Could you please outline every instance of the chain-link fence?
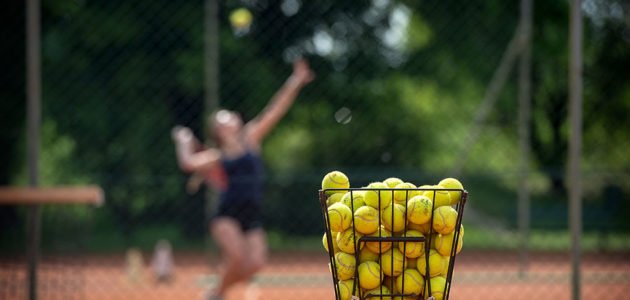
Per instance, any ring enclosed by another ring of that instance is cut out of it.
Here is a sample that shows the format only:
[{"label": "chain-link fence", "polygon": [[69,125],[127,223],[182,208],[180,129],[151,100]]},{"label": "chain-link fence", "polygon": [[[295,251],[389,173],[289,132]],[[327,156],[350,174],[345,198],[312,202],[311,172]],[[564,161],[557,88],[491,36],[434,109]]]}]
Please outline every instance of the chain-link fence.
[{"label": "chain-link fence", "polygon": [[[42,110],[40,176],[42,185],[99,184],[108,198],[104,207],[78,209],[83,213],[67,214],[60,208],[42,210],[43,257],[50,241],[74,241],[72,230],[55,229],[60,219],[90,229],[81,240],[80,253],[66,252],[81,262],[72,284],[81,285],[81,299],[196,298],[217,281],[219,254],[208,234],[209,217],[214,213],[213,192],[204,188],[191,195],[185,191],[190,179],[178,169],[170,131],[175,124],[189,126],[200,139],[207,141],[206,114],[221,107],[240,112],[245,122],[255,118],[291,74],[291,61],[305,56],[317,78],[303,89],[288,113],[263,143],[262,156],[266,166],[264,222],[271,254],[268,266],[245,287],[232,291],[230,299],[332,298],[333,292],[321,239],[324,228],[317,198],[323,175],[332,170],[343,170],[356,188],[394,176],[418,185],[435,184],[445,177],[458,177],[470,194],[465,219],[466,233],[453,278],[452,299],[569,299],[568,212],[566,169],[567,146],[568,2],[560,1],[534,3],[531,43],[523,42],[519,25],[523,18],[518,1],[310,1],[292,0],[164,1],[87,1],[43,0],[42,4]],[[627,72],[630,68],[630,6],[621,0],[584,0],[584,73],[583,224],[582,297],[623,299],[630,283],[628,201],[630,124],[625,115],[630,107]],[[22,185],[26,183],[24,147],[24,2],[10,0],[4,12],[2,59],[6,67],[0,78],[2,102],[1,184]],[[12,292],[25,285],[22,268],[25,212],[17,207],[0,207],[1,249],[0,295],[20,299],[24,292]],[[175,277],[167,283],[153,283],[151,264],[155,244],[166,239],[173,249]],[[519,61],[525,48],[531,47],[531,119],[519,123]],[[528,128],[529,160],[520,165],[519,128]],[[521,188],[529,191],[528,225],[524,229],[518,199]]]}]

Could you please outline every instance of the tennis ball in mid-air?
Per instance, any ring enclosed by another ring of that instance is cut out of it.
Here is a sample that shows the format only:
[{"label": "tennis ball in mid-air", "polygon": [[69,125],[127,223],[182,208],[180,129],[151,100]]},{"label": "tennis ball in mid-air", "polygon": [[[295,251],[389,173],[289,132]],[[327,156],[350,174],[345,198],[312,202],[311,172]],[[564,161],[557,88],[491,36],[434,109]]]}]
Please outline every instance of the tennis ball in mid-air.
[{"label": "tennis ball in mid-air", "polygon": [[396,278],[396,286],[397,292],[404,294],[412,294],[419,295],[422,291],[425,284],[422,276],[417,270],[413,269],[406,269],[403,273]]},{"label": "tennis ball in mid-air", "polygon": [[353,255],[342,252],[339,252],[334,255],[337,274],[338,280],[347,280],[353,278],[355,273],[356,263],[355,257]]},{"label": "tennis ball in mid-air", "polygon": [[430,278],[430,280],[426,280],[428,286],[429,282],[430,282],[430,287],[431,292],[429,294],[429,287],[427,286],[425,289],[425,299],[427,299],[432,296],[434,300],[443,300],[445,288],[446,288],[446,280],[444,277],[438,276],[436,277]]},{"label": "tennis ball in mid-air", "polygon": [[400,204],[404,205],[410,199],[415,196],[419,194],[419,191],[415,190],[413,190],[417,187],[411,183],[407,182],[403,182],[395,186],[395,189],[405,189],[403,190],[395,190],[393,194],[393,198],[394,202]]},{"label": "tennis ball in mid-air", "polygon": [[405,229],[405,220],[406,219],[405,212],[405,206],[398,204],[394,203],[383,210],[381,217],[382,223],[385,228],[393,232],[399,232]]},{"label": "tennis ball in mid-air", "polygon": [[443,206],[450,205],[451,201],[449,192],[444,190],[443,191],[444,187],[437,185],[433,185],[435,186],[431,186],[431,190],[425,191],[423,195],[430,199],[433,203],[433,209],[435,209],[441,206]]},{"label": "tennis ball in mid-air", "polygon": [[361,191],[353,191],[351,192],[345,193],[342,197],[340,201],[340,203],[342,203],[349,207],[355,211],[359,208],[363,206],[365,206],[363,192]]},{"label": "tennis ball in mid-air", "polygon": [[343,194],[341,193],[335,193],[333,194],[328,196],[326,202],[327,206],[329,206],[335,203],[339,203],[342,198]]},{"label": "tennis ball in mid-air", "polygon": [[[392,247],[392,242],[382,241],[384,240],[380,240],[378,241],[366,242],[366,247],[372,251],[373,252],[378,253],[382,253],[388,250]],[[386,229],[384,227],[380,227],[377,231],[370,235],[369,234],[370,237],[383,238],[387,238],[392,236],[391,232],[390,232]]]},{"label": "tennis ball in mid-air", "polygon": [[[333,253],[335,253],[339,251],[338,244],[337,246],[336,236],[332,236],[331,239],[331,241],[333,245]],[[324,233],[322,240],[323,246],[327,253],[328,252],[329,252],[328,242],[326,233]]]},{"label": "tennis ball in mid-air", "polygon": [[382,182],[390,188],[395,188],[398,184],[403,183],[403,180],[400,179],[395,177],[391,177],[386,179]]},{"label": "tennis ball in mid-air", "polygon": [[337,244],[340,250],[347,253],[354,254],[356,251],[356,247],[358,244],[361,249],[364,245],[364,243],[359,243],[359,239],[363,236],[359,233],[355,232],[353,228],[349,228],[344,231],[337,234]]},{"label": "tennis ball in mid-air", "polygon": [[421,195],[423,196],[416,196],[410,199],[407,203],[407,217],[409,222],[417,224],[423,224],[428,223],[431,219],[432,212],[433,208],[432,202],[427,196]]},{"label": "tennis ball in mid-air", "polygon": [[380,266],[377,262],[369,261],[360,264],[358,268],[359,284],[364,289],[372,289],[378,287],[381,283],[383,277]]},{"label": "tennis ball in mid-air", "polygon": [[352,221],[352,217],[353,213],[348,207],[343,204],[339,203],[334,203],[327,209],[328,221],[329,222],[331,231],[340,232],[350,227]]},{"label": "tennis ball in mid-air", "polygon": [[[408,241],[406,242],[399,242],[398,245],[399,249],[406,257],[411,258],[416,258],[420,256],[424,253],[424,248],[425,242],[418,242]],[[413,230],[407,230],[403,236],[408,237],[424,237],[423,233]]]},{"label": "tennis ball in mid-air", "polygon": [[354,216],[354,227],[357,232],[364,234],[371,234],[377,231],[379,227],[379,215],[378,211],[374,208],[370,206],[363,206],[355,211]]},{"label": "tennis ball in mid-air", "polygon": [[377,190],[368,190],[364,191],[364,198],[365,204],[373,207],[379,210],[383,210],[391,204],[392,200],[392,194],[391,190],[386,190],[390,188],[385,184],[381,182],[373,182],[366,187],[372,189],[379,189]]},{"label": "tennis ball in mid-air", "polygon": [[[342,280],[344,281],[339,281],[338,286],[339,286],[340,300],[351,300],[352,298],[352,294],[354,287],[354,280]],[[358,289],[356,289],[354,293],[355,296],[358,296]]]},{"label": "tennis ball in mid-air", "polygon": [[[322,181],[322,190],[329,189],[349,189],[350,185],[348,177],[343,173],[339,171],[333,171],[327,174],[326,174]],[[330,190],[325,193],[329,195],[336,193],[344,193],[347,191],[341,190]]]},{"label": "tennis ball in mid-air", "polygon": [[386,286],[384,284],[373,289],[363,292],[366,297],[370,295],[373,295],[365,299],[378,299],[391,300],[392,298],[390,289]]},{"label": "tennis ball in mid-air", "polygon": [[431,249],[429,253],[429,263],[428,268],[429,266],[429,272],[428,276],[426,270],[427,265],[426,262],[426,253],[419,257],[417,263],[417,268],[420,273],[421,274],[426,277],[430,277],[434,277],[439,275],[443,272],[445,260],[443,256],[442,256],[435,250]]},{"label": "tennis ball in mid-air", "polygon": [[237,29],[243,29],[248,28],[251,24],[253,20],[253,17],[251,13],[248,9],[244,8],[240,8],[233,10],[230,14],[229,19],[232,26]]},{"label": "tennis ball in mid-air", "polygon": [[[464,190],[463,186],[461,182],[454,178],[445,178],[437,184],[441,186],[448,189],[459,189]],[[450,197],[450,205],[454,205],[460,201],[462,192],[460,191],[449,191]]]},{"label": "tennis ball in mid-air", "polygon": [[441,206],[434,210],[433,215],[433,229],[437,232],[441,234],[448,234],[452,232],[455,228],[457,220],[458,214],[456,210],[449,206]]},{"label": "tennis ball in mid-air", "polygon": [[[455,231],[448,234],[440,234],[436,235],[433,246],[437,252],[444,256],[450,256],[454,243]],[[463,246],[463,238],[464,230],[462,224],[460,227],[460,233],[457,240],[456,247],[456,254],[459,254]]]},{"label": "tennis ball in mid-air", "polygon": [[397,276],[401,274],[405,266],[405,257],[402,253],[398,248],[391,248],[391,249],[382,254],[380,263],[382,272],[386,275],[391,276]]}]

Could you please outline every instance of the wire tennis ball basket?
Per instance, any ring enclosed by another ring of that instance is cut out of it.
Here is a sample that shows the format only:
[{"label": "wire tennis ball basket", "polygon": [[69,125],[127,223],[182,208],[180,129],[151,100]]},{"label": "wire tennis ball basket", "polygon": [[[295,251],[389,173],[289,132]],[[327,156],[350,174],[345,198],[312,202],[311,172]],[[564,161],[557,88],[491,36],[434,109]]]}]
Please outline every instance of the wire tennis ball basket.
[{"label": "wire tennis ball basket", "polygon": [[[414,188],[333,188],[319,190],[319,200],[324,219],[325,233],[322,241],[329,257],[329,263],[336,300],[393,299],[423,299],[444,300],[449,299],[454,267],[457,255],[462,248],[464,232],[462,222],[468,193],[465,189],[445,188],[434,186]],[[356,211],[363,206],[372,206],[377,212],[377,231],[371,234],[362,234],[355,229],[355,221],[363,216]],[[370,276],[360,276],[359,267],[367,261],[373,261],[379,265],[375,280],[373,269]],[[410,211],[415,211],[417,202],[425,203],[421,211],[427,217],[430,208],[430,217],[421,225]],[[450,202],[440,201],[440,195],[446,193],[460,199]],[[368,192],[379,201],[366,204],[363,198]],[[350,208],[350,216],[345,208],[340,209],[346,214],[339,214],[337,202]],[[422,247],[419,252],[408,256],[410,247]],[[440,225],[448,223],[452,226],[454,218],[454,227],[451,232]],[[445,211],[451,216],[445,216]]]}]

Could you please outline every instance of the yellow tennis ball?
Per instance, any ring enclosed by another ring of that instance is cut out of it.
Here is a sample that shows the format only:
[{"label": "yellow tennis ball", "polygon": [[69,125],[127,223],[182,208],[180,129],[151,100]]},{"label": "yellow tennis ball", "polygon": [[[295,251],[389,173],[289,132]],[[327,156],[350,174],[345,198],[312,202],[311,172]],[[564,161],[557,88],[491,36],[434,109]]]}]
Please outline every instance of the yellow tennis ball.
[{"label": "yellow tennis ball", "polygon": [[[378,253],[382,253],[388,250],[392,247],[392,242],[386,242],[381,240],[381,241],[366,242],[365,244],[368,249],[373,252]],[[390,237],[393,235],[388,230],[383,227],[381,227],[374,233],[369,235],[370,237],[385,238]]]},{"label": "yellow tennis ball", "polygon": [[331,231],[336,232],[340,232],[345,230],[350,227],[352,220],[352,216],[353,214],[350,208],[340,203],[334,203],[327,209],[327,213]]},{"label": "yellow tennis ball", "polygon": [[396,278],[396,284],[397,292],[404,294],[415,294],[416,296],[420,294],[425,284],[422,276],[417,270],[413,269],[406,269],[403,273]]},{"label": "yellow tennis ball", "polygon": [[[354,280],[342,280],[344,281],[339,281],[338,286],[339,286],[340,300],[351,300],[352,298],[352,294],[354,287]],[[356,289],[354,293],[355,296],[358,296],[358,289]]]},{"label": "yellow tennis ball", "polygon": [[[405,205],[409,199],[419,194],[419,191],[415,190],[396,190],[393,194],[393,198],[394,202],[400,204]],[[405,182],[404,182],[395,186],[396,189],[414,189],[417,187],[411,183]]]},{"label": "yellow tennis ball", "polygon": [[375,208],[378,210],[383,210],[391,204],[392,200],[392,193],[387,185],[381,182],[375,182],[368,185],[367,188],[380,189],[383,190],[368,190],[364,191],[364,198],[365,204]]},{"label": "yellow tennis ball", "polygon": [[[450,256],[454,243],[455,231],[448,234],[438,234],[435,238],[434,244],[435,250],[439,253],[444,256]],[[463,246],[463,225],[461,225],[460,233],[456,245],[456,254],[460,253]]]},{"label": "yellow tennis ball", "polygon": [[405,206],[398,204],[392,204],[383,210],[381,217],[382,223],[385,228],[393,232],[399,232],[405,229]]},{"label": "yellow tennis ball", "polygon": [[[376,299],[391,300],[392,298],[390,289],[386,286],[384,284],[373,289],[364,292],[365,299]],[[370,297],[366,297],[370,295],[373,295]]]},{"label": "yellow tennis ball", "polygon": [[367,247],[364,247],[360,250],[359,255],[359,261],[361,262],[372,261],[377,262],[379,258],[380,255],[379,254],[372,251]]},{"label": "yellow tennis ball", "polygon": [[340,201],[342,198],[343,194],[341,193],[335,193],[333,194],[328,196],[326,202],[327,206],[331,206],[332,204],[340,202]]},{"label": "yellow tennis ball", "polygon": [[441,206],[434,210],[433,215],[433,229],[437,232],[441,234],[448,234],[452,232],[455,228],[457,220],[458,214],[456,210],[449,206]]},{"label": "yellow tennis ball", "polygon": [[427,280],[427,286],[430,282],[430,288],[431,292],[429,294],[429,289],[428,285],[425,289],[425,299],[429,299],[429,297],[433,297],[434,300],[443,300],[444,294],[446,287],[446,280],[444,277],[438,276],[436,277],[430,278],[430,280]]},{"label": "yellow tennis ball", "polygon": [[371,234],[377,231],[379,227],[379,215],[378,211],[374,208],[369,206],[363,206],[355,211],[354,216],[354,227],[357,232],[364,234]]},{"label": "yellow tennis ball", "polygon": [[238,29],[243,29],[249,27],[253,19],[253,17],[251,13],[248,9],[244,8],[238,8],[231,12],[229,19],[232,26]]},{"label": "yellow tennis ball", "polygon": [[367,289],[372,289],[378,287],[381,283],[383,276],[381,271],[380,266],[377,262],[369,261],[360,264],[358,268],[359,283],[362,288]]},{"label": "yellow tennis ball", "polygon": [[[425,242],[413,242],[409,241],[407,242],[399,242],[398,245],[399,249],[406,257],[411,258],[416,258],[420,256],[424,253],[424,248]],[[423,233],[413,230],[407,230],[403,236],[410,237],[424,237]]]},{"label": "yellow tennis ball", "polygon": [[[438,185],[448,189],[459,189],[463,190],[464,188],[461,182],[454,178],[445,178],[438,183]],[[449,191],[450,197],[450,205],[453,205],[459,202],[461,198],[462,192],[460,191]]]},{"label": "yellow tennis ball", "polygon": [[355,273],[356,263],[355,257],[353,255],[342,252],[339,252],[334,255],[337,274],[338,280],[347,280],[353,278]]},{"label": "yellow tennis ball", "polygon": [[422,233],[423,235],[427,236],[429,235],[431,231],[432,224],[431,222],[427,222],[423,224],[416,224],[412,222],[409,222],[407,226],[408,229],[415,230]]},{"label": "yellow tennis ball", "polygon": [[[327,174],[326,174],[322,181],[322,190],[335,188],[344,189],[349,189],[350,185],[348,177],[343,173],[339,171],[333,171]],[[330,191],[326,191],[326,194],[329,195],[336,193],[344,193],[347,191],[339,190],[332,190]]]},{"label": "yellow tennis ball", "polygon": [[362,248],[365,243],[359,243],[359,239],[363,236],[359,233],[355,232],[353,228],[349,228],[344,231],[337,234],[337,244],[340,250],[350,254],[354,254],[356,250],[356,245],[358,245]]},{"label": "yellow tennis ball", "polygon": [[355,211],[359,208],[365,206],[363,192],[361,191],[353,191],[351,192],[345,193],[342,197],[340,201],[340,203],[342,203]]},{"label": "yellow tennis ball", "polygon": [[433,277],[437,276],[441,274],[444,268],[445,259],[435,250],[431,249],[429,253],[429,276],[427,276],[426,271],[427,264],[426,263],[426,253],[419,257],[417,263],[417,269],[423,276],[428,277]]},{"label": "yellow tennis ball", "polygon": [[[327,238],[327,234],[325,232],[322,239],[323,246],[327,253],[329,250]],[[338,244],[337,246],[336,236],[332,236],[331,239],[333,246],[333,252],[335,253],[339,251]]]},{"label": "yellow tennis ball", "polygon": [[404,268],[405,262],[405,257],[402,253],[398,248],[392,248],[381,255],[381,262],[380,260],[381,269],[385,275],[392,276],[397,276],[401,274]]},{"label": "yellow tennis ball", "polygon": [[407,217],[409,222],[417,224],[423,224],[428,223],[431,219],[432,212],[433,208],[432,202],[427,196],[421,195],[423,196],[416,196],[410,199],[407,203]]},{"label": "yellow tennis ball", "polygon": [[425,191],[423,195],[430,199],[433,203],[433,209],[435,209],[441,206],[443,206],[450,205],[451,201],[449,192],[447,191],[443,191],[444,187],[437,185],[433,185],[435,186],[431,186],[431,190]]},{"label": "yellow tennis ball", "polygon": [[395,177],[391,177],[386,179],[382,182],[388,187],[391,188],[394,188],[399,184],[403,183],[403,180],[400,179]]}]

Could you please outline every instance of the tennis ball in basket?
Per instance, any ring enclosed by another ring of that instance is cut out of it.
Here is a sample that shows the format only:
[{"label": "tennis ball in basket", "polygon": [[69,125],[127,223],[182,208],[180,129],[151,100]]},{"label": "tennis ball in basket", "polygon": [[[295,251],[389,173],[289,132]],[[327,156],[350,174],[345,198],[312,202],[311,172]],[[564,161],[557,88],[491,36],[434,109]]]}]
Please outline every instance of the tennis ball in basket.
[{"label": "tennis ball in basket", "polygon": [[[328,234],[324,233],[322,240],[323,245],[326,252],[329,252],[327,237],[327,235]],[[339,251],[339,248],[337,244],[336,237],[337,236],[333,236],[331,239],[332,241],[334,252],[335,253]]]},{"label": "tennis ball in basket", "polygon": [[[448,234],[438,234],[435,238],[433,246],[437,252],[444,256],[450,256],[453,245],[455,235],[455,231]],[[456,254],[460,253],[463,246],[463,224],[460,228],[460,233],[457,242],[456,249]]]},{"label": "tennis ball in basket", "polygon": [[393,232],[399,232],[405,229],[405,218],[406,220],[405,211],[405,207],[402,205],[394,203],[383,210],[381,217],[382,223],[385,228]]},{"label": "tennis ball in basket", "polygon": [[381,255],[381,259],[380,263],[382,272],[386,275],[391,276],[397,276],[401,274],[404,268],[405,262],[405,257],[402,253],[398,248],[392,248]]},{"label": "tennis ball in basket", "polygon": [[456,225],[458,214],[456,210],[449,206],[441,206],[434,210],[433,215],[433,229],[437,232],[441,234],[448,234],[454,231]]},{"label": "tennis ball in basket", "polygon": [[[393,199],[395,203],[401,204],[404,205],[410,199],[415,196],[419,193],[417,190],[397,190],[399,191],[394,191],[393,195]],[[405,182],[404,182],[395,186],[396,189],[414,189],[417,187],[411,183]]]},{"label": "tennis ball in basket", "polygon": [[417,224],[423,224],[428,223],[431,219],[432,211],[433,209],[432,202],[427,196],[421,195],[423,196],[416,196],[410,199],[407,203],[407,217],[409,222]]},{"label": "tennis ball in basket", "polygon": [[340,202],[347,206],[355,211],[359,208],[365,206],[363,192],[361,191],[352,191],[354,192],[349,192],[344,194],[341,199]]},{"label": "tennis ball in basket", "polygon": [[344,231],[337,234],[337,244],[340,250],[347,253],[351,254],[355,254],[355,245],[360,245],[358,246],[363,247],[364,243],[359,243],[359,239],[363,236],[359,233],[355,232],[353,228],[349,228]]},{"label": "tennis ball in basket", "polygon": [[377,262],[379,258],[380,255],[379,254],[372,251],[367,247],[364,247],[360,250],[359,255],[359,261],[361,262],[372,261]]},{"label": "tennis ball in basket", "polygon": [[350,254],[342,252],[339,252],[334,255],[337,274],[338,280],[346,280],[350,279],[354,277],[356,265],[356,261],[354,256]]},{"label": "tennis ball in basket", "polygon": [[440,275],[440,276],[447,277],[449,265],[450,263],[450,257],[444,257],[444,267]]},{"label": "tennis ball in basket", "polygon": [[367,299],[377,299],[390,300],[392,299],[390,290],[387,286],[383,285],[380,286],[365,292],[364,293],[365,296],[371,295],[375,295],[374,296],[366,298]]},{"label": "tennis ball in basket", "polygon": [[445,258],[436,251],[431,249],[429,253],[429,276],[427,276],[426,271],[426,253],[419,257],[417,263],[417,268],[420,273],[421,274],[426,277],[433,277],[437,276],[441,274],[444,268]]},{"label": "tennis ball in basket", "polygon": [[[352,298],[352,293],[354,286],[354,280],[342,280],[344,281],[339,281],[338,285],[339,285],[340,300],[351,300]],[[356,289],[355,292],[355,296],[358,296],[358,289]]]},{"label": "tennis ball in basket", "polygon": [[[463,191],[463,186],[460,181],[454,178],[445,178],[437,184],[441,186],[448,189],[462,189]],[[460,201],[462,192],[460,191],[449,191],[450,197],[450,205],[454,205]]]},{"label": "tennis ball in basket", "polygon": [[[397,292],[405,294],[414,294],[419,295],[422,291],[425,284],[422,276],[417,270],[413,269],[406,269],[403,273],[396,278],[396,286]],[[403,284],[403,279],[404,281],[404,287]]]},{"label": "tennis ball in basket", "polygon": [[400,179],[395,177],[391,177],[386,179],[382,182],[390,188],[395,188],[398,184],[403,183],[403,180]]},{"label": "tennis ball in basket", "polygon": [[331,206],[332,204],[340,202],[340,201],[342,198],[343,194],[341,193],[335,193],[333,194],[328,196],[327,201],[326,199],[327,206]]},{"label": "tennis ball in basket", "polygon": [[[322,189],[340,188],[345,189],[349,188],[350,186],[349,180],[347,176],[343,173],[339,171],[333,171],[327,174],[326,174],[322,181]],[[346,191],[336,190],[334,191],[326,191],[326,194],[329,195],[336,193],[343,193]]]},{"label": "tennis ball in basket", "polygon": [[[411,258],[416,258],[420,256],[424,253],[424,242],[416,242],[408,241],[406,242],[399,242],[398,245],[399,249],[406,257]],[[423,233],[413,230],[407,230],[403,236],[410,237],[424,237]]]},{"label": "tennis ball in basket", "polygon": [[343,204],[339,203],[334,203],[327,209],[328,213],[328,218],[330,225],[330,229],[335,232],[340,232],[350,227],[352,220],[352,216],[353,214],[350,208],[349,208]]},{"label": "tennis ball in basket", "polygon": [[422,233],[423,235],[427,236],[429,235],[431,230],[432,224],[430,221],[427,222],[423,224],[416,224],[412,222],[409,222],[407,226],[408,229],[415,230]]},{"label": "tennis ball in basket", "polygon": [[368,185],[367,188],[383,189],[385,190],[366,190],[364,193],[364,198],[365,204],[375,208],[378,210],[383,210],[391,204],[392,200],[392,191],[386,189],[390,188],[385,184],[381,182],[375,182]]},{"label": "tennis ball in basket", "polygon": [[354,216],[354,227],[357,232],[364,234],[371,234],[377,231],[379,227],[379,215],[378,211],[374,208],[369,206],[363,206],[355,211]]},{"label": "tennis ball in basket", "polygon": [[443,300],[444,295],[444,291],[446,287],[446,280],[444,277],[438,276],[436,277],[430,278],[430,280],[427,280],[427,285],[430,281],[431,290],[431,294],[429,296],[429,290],[428,285],[425,289],[425,299],[427,299],[431,296],[436,300]]},{"label": "tennis ball in basket", "polygon": [[368,261],[360,264],[358,268],[359,283],[362,288],[367,289],[372,289],[378,287],[381,283],[383,277],[380,266],[377,262]]},{"label": "tennis ball in basket", "polygon": [[431,186],[431,190],[426,191],[425,190],[424,195],[432,201],[434,206],[433,209],[435,209],[439,207],[444,206],[450,205],[451,201],[449,192],[447,191],[443,191],[444,187],[437,185],[433,185],[435,186]]},{"label": "tennis ball in basket", "polygon": [[[392,247],[392,242],[374,241],[372,242],[367,242],[365,243],[367,248],[371,251],[377,253],[382,253],[388,250]],[[390,232],[386,229],[384,227],[380,227],[375,233],[368,235],[371,237],[383,238],[390,237],[392,236],[391,232]]]}]

